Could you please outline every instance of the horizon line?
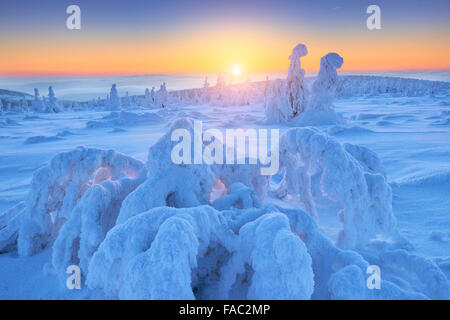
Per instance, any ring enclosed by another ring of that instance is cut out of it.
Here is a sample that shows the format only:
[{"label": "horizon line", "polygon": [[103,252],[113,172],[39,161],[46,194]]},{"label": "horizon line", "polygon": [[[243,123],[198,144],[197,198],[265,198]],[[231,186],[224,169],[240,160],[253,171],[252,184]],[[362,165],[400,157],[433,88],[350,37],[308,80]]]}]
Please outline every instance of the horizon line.
[{"label": "horizon line", "polygon": [[[167,75],[176,75],[201,74],[206,75],[217,74],[215,75],[224,74],[230,74],[230,72],[217,72],[211,71],[209,72],[149,72],[137,73],[129,72],[131,73],[112,72],[98,73],[94,72],[92,73],[88,72],[76,73],[52,72],[48,73],[38,72],[10,72],[4,73],[0,72],[0,77],[75,77],[80,77],[84,76],[89,77],[99,77],[104,76],[108,77],[115,76],[144,76]],[[338,70],[338,73],[376,72],[398,72],[443,71],[450,70],[450,65],[449,67],[439,68],[425,68],[403,69],[365,69],[343,70]],[[275,70],[271,71],[263,71],[249,72],[241,76],[270,73],[287,73],[287,70],[279,71],[281,70]],[[306,74],[311,73],[317,73],[319,70],[309,71],[305,70]]]}]

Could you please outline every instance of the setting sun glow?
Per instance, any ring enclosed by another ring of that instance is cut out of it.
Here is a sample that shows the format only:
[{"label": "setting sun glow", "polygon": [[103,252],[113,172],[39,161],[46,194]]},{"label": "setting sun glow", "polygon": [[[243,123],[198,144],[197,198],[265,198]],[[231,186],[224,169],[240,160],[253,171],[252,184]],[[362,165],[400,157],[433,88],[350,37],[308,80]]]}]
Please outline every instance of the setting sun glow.
[{"label": "setting sun glow", "polygon": [[233,75],[238,76],[241,74],[241,69],[239,65],[235,65],[232,70]]}]

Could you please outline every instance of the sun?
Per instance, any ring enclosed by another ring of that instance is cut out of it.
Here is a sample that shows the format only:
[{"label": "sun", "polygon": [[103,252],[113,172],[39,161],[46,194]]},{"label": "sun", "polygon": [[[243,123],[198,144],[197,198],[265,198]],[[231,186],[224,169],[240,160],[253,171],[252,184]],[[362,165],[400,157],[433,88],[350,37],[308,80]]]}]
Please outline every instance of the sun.
[{"label": "sun", "polygon": [[241,73],[241,69],[239,65],[234,65],[236,66],[233,66],[232,72],[234,76],[239,76]]}]

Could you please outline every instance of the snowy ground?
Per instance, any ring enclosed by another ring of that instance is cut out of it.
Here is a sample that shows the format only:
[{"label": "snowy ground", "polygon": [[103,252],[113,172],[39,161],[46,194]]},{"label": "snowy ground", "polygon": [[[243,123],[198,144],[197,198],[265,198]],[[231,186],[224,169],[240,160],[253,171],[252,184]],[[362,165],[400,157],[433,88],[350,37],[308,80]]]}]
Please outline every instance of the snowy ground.
[{"label": "snowy ground", "polygon": [[[450,258],[450,103],[447,97],[403,97],[375,96],[374,97],[342,98],[335,101],[336,111],[343,114],[347,124],[320,127],[329,134],[336,136],[339,141],[362,145],[376,152],[386,168],[388,180],[393,190],[393,207],[401,232],[415,247],[415,253],[435,259]],[[165,134],[170,124],[177,118],[187,116],[202,120],[206,127],[230,128],[263,127],[264,112],[262,104],[248,106],[230,107],[200,106],[184,106],[172,111],[151,111],[163,119],[161,123],[149,120],[140,124],[109,122],[101,119],[111,113],[87,111],[29,115],[9,113],[0,117],[0,213],[21,201],[25,200],[33,172],[45,164],[56,154],[82,146],[116,150],[145,162],[149,147]],[[0,254],[0,299],[61,298],[102,298],[101,294],[84,290],[77,292],[67,290],[52,276],[46,275],[44,265],[50,261],[50,249],[31,257],[18,258],[16,253]],[[335,241],[341,225],[335,216],[335,211],[329,212],[318,207],[318,225],[324,235]],[[101,124],[87,125],[92,120],[100,120]],[[139,108],[127,108],[133,112],[144,112]],[[450,277],[450,269],[443,271]]]}]

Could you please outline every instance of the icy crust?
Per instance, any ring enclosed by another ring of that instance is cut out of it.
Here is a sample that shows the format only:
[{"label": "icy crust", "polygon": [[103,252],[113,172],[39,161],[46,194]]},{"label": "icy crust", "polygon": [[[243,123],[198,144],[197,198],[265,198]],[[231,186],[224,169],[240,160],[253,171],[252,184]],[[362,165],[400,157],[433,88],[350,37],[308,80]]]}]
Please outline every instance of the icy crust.
[{"label": "icy crust", "polygon": [[28,196],[18,235],[18,250],[20,255],[30,255],[38,252],[44,248],[56,238],[61,227],[71,216],[72,212],[90,187],[106,180],[117,181],[126,176],[131,178],[138,177],[143,165],[140,161],[111,150],[88,149],[80,147],[73,151],[62,153],[54,157],[49,164],[36,171],[31,182],[31,190]]},{"label": "icy crust", "polygon": [[284,182],[280,185],[285,188],[287,193],[295,196],[299,196],[306,209],[312,216],[316,216],[317,212],[315,201],[313,197],[311,177],[315,175],[320,175],[320,192],[329,199],[340,204],[343,208],[338,214],[343,225],[343,229],[339,235],[338,246],[344,248],[364,247],[370,239],[382,235],[399,241],[400,237],[396,231],[396,220],[392,210],[392,191],[385,178],[381,162],[376,154],[365,148],[346,144],[344,148],[338,141],[314,128],[291,128],[282,135],[280,142],[280,167],[285,169]]}]

